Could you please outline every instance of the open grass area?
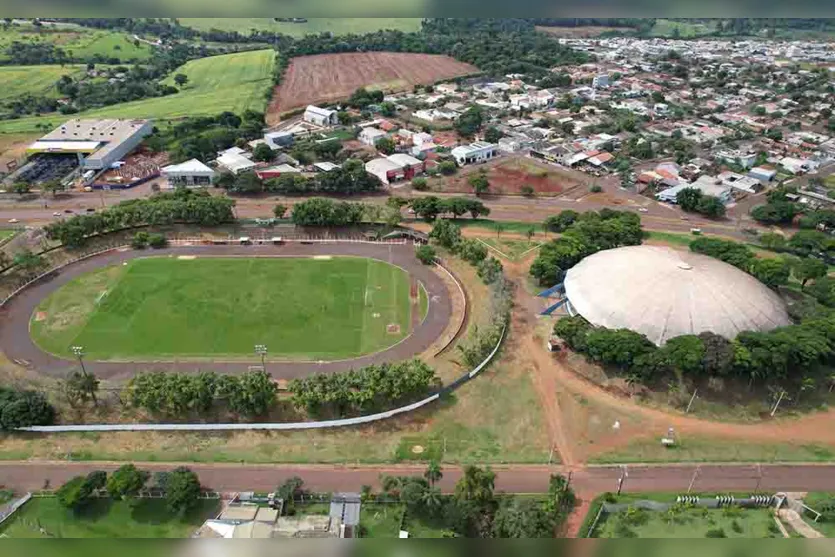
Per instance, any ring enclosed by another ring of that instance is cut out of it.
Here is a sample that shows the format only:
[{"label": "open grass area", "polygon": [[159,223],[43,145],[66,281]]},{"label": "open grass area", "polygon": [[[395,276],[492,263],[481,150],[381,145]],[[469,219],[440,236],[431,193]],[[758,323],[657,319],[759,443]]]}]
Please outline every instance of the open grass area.
[{"label": "open grass area", "polygon": [[18,231],[5,229],[0,229],[0,243],[14,236],[17,232]]},{"label": "open grass area", "polygon": [[462,228],[475,228],[487,230],[496,233],[497,240],[500,240],[503,233],[518,234],[525,234],[532,228],[538,233],[542,232],[541,224],[533,222],[511,221],[496,221],[489,219],[471,219],[463,218],[461,219],[454,219],[454,223]]},{"label": "open grass area", "polygon": [[303,258],[210,258],[190,259],[149,257],[130,261],[125,266],[109,267],[79,278],[44,300],[33,317],[31,330],[36,343],[47,351],[67,356],[70,345],[83,345],[89,357],[96,360],[163,357],[246,356],[252,353],[254,344],[267,344],[271,357],[303,359],[339,359],[379,351],[407,336],[410,322],[409,277],[402,269],[372,259],[354,258],[311,259]]},{"label": "open grass area", "polygon": [[511,261],[515,261],[529,254],[541,245],[540,242],[524,240],[506,239],[498,238],[479,238],[480,241],[488,246],[491,254]]},{"label": "open grass area", "polygon": [[[404,505],[398,504],[366,503],[361,507],[360,528],[363,538],[398,538],[401,527],[401,522],[405,509]],[[442,538],[445,532],[451,531],[439,520],[428,520],[407,516],[402,525],[404,530],[408,532],[410,538]]]},{"label": "open grass area", "polygon": [[625,448],[593,457],[590,462],[602,464],[629,463],[700,462],[753,462],[762,463],[785,462],[830,462],[835,460],[835,451],[831,448],[819,445],[785,443],[761,444],[735,440],[693,437],[682,437],[676,446],[667,448],[662,446],[659,439],[645,439],[632,442]]},{"label": "open grass area", "polygon": [[102,56],[108,59],[117,59],[121,62],[140,61],[148,59],[153,53],[153,47],[147,43],[139,42],[126,33],[107,30],[95,30],[78,26],[44,27],[39,28],[29,25],[21,25],[5,29],[0,29],[0,59],[7,58],[5,51],[14,42],[33,44],[52,44],[62,49],[71,57],[89,60],[96,56]]},{"label": "open grass area", "polygon": [[392,29],[407,32],[415,32],[420,30],[421,24],[421,18],[308,18],[306,22],[299,23],[283,22],[276,21],[272,18],[180,18],[180,23],[185,26],[204,31],[212,29],[218,29],[226,31],[236,31],[243,34],[248,34],[253,30],[276,32],[293,36],[329,32],[335,35],[348,34],[360,34],[369,33],[384,29]]},{"label": "open grass area", "polygon": [[[781,537],[769,509],[741,509],[732,507],[723,509],[688,508],[677,512],[644,510],[636,508],[609,515],[604,513],[594,533],[594,537],[609,538],[635,537],[640,538],[697,538],[716,537],[739,538],[760,538]],[[708,531],[712,532],[711,536],[707,535]]]},{"label": "open grass area", "polygon": [[55,498],[33,498],[10,519],[0,527],[0,537],[10,538],[188,538],[207,519],[217,514],[220,501],[212,500],[202,501],[195,511],[182,518],[172,514],[167,510],[165,501],[158,499],[144,499],[133,502],[104,499],[95,500],[82,512],[75,513],[62,507]]},{"label": "open grass area", "polygon": [[656,21],[651,31],[651,36],[664,37],[674,37],[677,31],[678,36],[682,38],[690,38],[708,34],[714,32],[714,27],[703,23],[682,22],[659,18]]},{"label": "open grass area", "polygon": [[[190,61],[171,73],[169,80],[173,86],[173,76],[181,72],[189,77],[189,81],[177,94],[119,104],[78,113],[73,117],[84,118],[153,118],[159,120],[205,115],[215,115],[225,111],[240,113],[247,109],[263,111],[267,103],[266,93],[272,86],[272,73],[275,57],[275,50],[260,50],[210,57]],[[0,133],[18,133],[38,130],[39,126],[51,129],[67,119],[64,115],[57,114],[48,116],[22,118],[0,122]]]},{"label": "open grass area", "polygon": [[666,243],[675,246],[680,246],[688,248],[690,243],[699,237],[699,236],[693,234],[650,231],[645,231],[645,236],[647,240]]},{"label": "open grass area", "polygon": [[0,102],[13,99],[25,94],[30,94],[36,96],[58,96],[55,84],[63,75],[75,76],[81,74],[85,68],[79,65],[69,65],[65,66],[55,65],[41,65],[37,66],[0,66],[0,82],[3,86],[0,90]]},{"label": "open grass area", "polygon": [[[811,527],[820,532],[827,538],[835,538],[835,521],[828,521],[823,516],[816,522],[814,521],[815,515],[807,511],[802,517]],[[823,505],[835,500],[835,493],[817,492],[809,492],[803,499],[804,504],[816,511],[821,512]]]}]

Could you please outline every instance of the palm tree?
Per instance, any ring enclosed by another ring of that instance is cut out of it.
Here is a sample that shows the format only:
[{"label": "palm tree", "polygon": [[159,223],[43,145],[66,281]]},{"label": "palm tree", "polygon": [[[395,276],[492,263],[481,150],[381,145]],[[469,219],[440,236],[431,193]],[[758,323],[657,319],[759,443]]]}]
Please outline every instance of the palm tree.
[{"label": "palm tree", "polygon": [[436,482],[442,479],[443,475],[440,464],[435,460],[431,460],[428,464],[427,468],[424,474],[424,477],[430,484],[434,489]]},{"label": "palm tree", "polygon": [[427,515],[431,517],[436,516],[443,506],[443,498],[440,490],[435,488],[430,488],[425,490],[421,496],[421,503]]}]

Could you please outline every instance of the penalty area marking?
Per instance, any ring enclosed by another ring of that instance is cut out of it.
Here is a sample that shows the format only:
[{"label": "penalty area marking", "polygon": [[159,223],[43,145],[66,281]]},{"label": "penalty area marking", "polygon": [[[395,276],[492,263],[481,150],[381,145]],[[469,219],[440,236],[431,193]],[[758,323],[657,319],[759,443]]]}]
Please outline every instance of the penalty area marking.
[{"label": "penalty area marking", "polygon": [[96,305],[100,304],[105,297],[107,296],[108,292],[109,291],[105,290],[98,296],[95,302]]},{"label": "penalty area marking", "polygon": [[187,260],[185,261],[196,260],[197,258],[197,256],[189,255],[184,255],[176,257],[179,260]]},{"label": "penalty area marking", "polygon": [[332,256],[319,255],[320,256],[313,256],[313,259],[316,260],[331,260],[332,258]]}]

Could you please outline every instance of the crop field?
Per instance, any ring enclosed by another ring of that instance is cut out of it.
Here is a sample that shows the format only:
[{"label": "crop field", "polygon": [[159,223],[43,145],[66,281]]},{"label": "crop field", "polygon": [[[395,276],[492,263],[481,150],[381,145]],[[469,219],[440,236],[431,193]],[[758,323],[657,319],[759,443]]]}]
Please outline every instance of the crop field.
[{"label": "crop field", "polygon": [[708,34],[715,31],[714,26],[701,23],[682,22],[665,19],[657,19],[651,31],[651,36],[664,37],[673,37],[677,29],[679,37],[684,38],[694,37]]},{"label": "crop field", "polygon": [[267,344],[271,356],[283,359],[335,359],[348,358],[385,349],[410,334],[410,278],[404,270],[380,261],[360,258],[204,258],[192,259],[151,257],[132,260],[125,265],[105,268],[76,279],[44,300],[33,316],[30,330],[37,345],[50,352],[66,356],[71,345],[82,344],[92,360],[181,357],[249,356],[255,344]]},{"label": "crop field", "polygon": [[63,75],[77,76],[84,71],[84,67],[79,65],[62,66],[58,65],[40,65],[38,66],[0,66],[0,82],[3,86],[0,90],[0,101],[10,100],[25,94],[29,94],[37,96],[58,96],[55,84]]},{"label": "crop field", "polygon": [[243,34],[247,34],[254,30],[275,32],[295,36],[328,32],[335,35],[372,33],[379,30],[388,29],[400,30],[406,32],[419,31],[421,26],[421,18],[309,18],[306,22],[300,23],[282,22],[276,21],[272,18],[179,18],[180,23],[184,26],[203,31],[214,29],[229,31],[236,31]]},{"label": "crop field", "polygon": [[134,501],[113,501],[109,499],[96,499],[82,511],[76,512],[63,508],[56,498],[33,498],[0,527],[0,537],[5,538],[141,538],[187,538],[198,529],[203,522],[216,514],[219,504],[216,500],[202,500],[195,510],[184,517],[171,514],[166,507],[166,501],[159,499],[141,499]]},{"label": "crop field", "polygon": [[[263,111],[266,105],[265,94],[271,86],[275,54],[274,50],[259,50],[211,57],[190,61],[170,74],[184,73],[190,79],[178,94],[124,103],[78,113],[75,118],[153,118],[158,120],[182,118],[188,116],[213,115],[226,111],[240,113],[247,109]],[[38,130],[39,126],[51,129],[67,119],[63,115],[57,114],[48,116],[24,118],[0,122],[0,133],[18,133]]]},{"label": "crop field", "polygon": [[276,88],[268,115],[274,116],[290,110],[311,104],[332,102],[349,97],[358,87],[383,90],[387,92],[408,90],[416,84],[427,84],[479,72],[476,67],[453,59],[447,56],[423,54],[376,52],[327,54],[293,58],[285,74],[281,85]]}]

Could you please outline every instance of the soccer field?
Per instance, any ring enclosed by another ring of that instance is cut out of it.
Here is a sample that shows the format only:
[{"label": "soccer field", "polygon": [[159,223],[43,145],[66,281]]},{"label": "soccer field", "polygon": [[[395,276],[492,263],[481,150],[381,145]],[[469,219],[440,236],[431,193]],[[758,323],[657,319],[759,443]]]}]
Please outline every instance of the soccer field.
[{"label": "soccer field", "polygon": [[35,343],[48,352],[70,357],[70,346],[82,345],[90,360],[147,360],[187,357],[192,358],[253,357],[254,344],[266,344],[272,359],[343,359],[383,350],[409,335],[411,305],[409,276],[404,270],[380,261],[361,258],[199,258],[148,257],[129,261],[126,265],[109,267],[78,278],[46,298],[32,317],[31,330]]}]

